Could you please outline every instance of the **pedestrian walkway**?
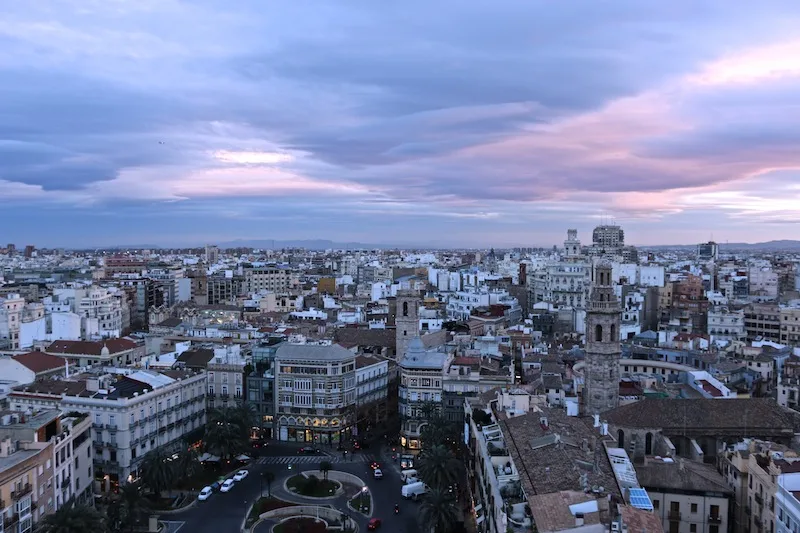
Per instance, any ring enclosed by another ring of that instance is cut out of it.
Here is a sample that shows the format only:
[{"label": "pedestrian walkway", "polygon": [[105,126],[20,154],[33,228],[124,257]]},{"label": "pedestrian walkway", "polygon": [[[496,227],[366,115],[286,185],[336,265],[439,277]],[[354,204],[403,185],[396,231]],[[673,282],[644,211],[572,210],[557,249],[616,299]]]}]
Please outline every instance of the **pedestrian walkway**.
[{"label": "pedestrian walkway", "polygon": [[333,464],[340,463],[371,463],[379,460],[372,454],[367,454],[359,453],[354,455],[349,454],[345,460],[341,455],[333,456],[313,456],[309,455],[287,456],[274,456],[260,457],[253,461],[256,464],[318,464],[324,461],[327,461]]}]

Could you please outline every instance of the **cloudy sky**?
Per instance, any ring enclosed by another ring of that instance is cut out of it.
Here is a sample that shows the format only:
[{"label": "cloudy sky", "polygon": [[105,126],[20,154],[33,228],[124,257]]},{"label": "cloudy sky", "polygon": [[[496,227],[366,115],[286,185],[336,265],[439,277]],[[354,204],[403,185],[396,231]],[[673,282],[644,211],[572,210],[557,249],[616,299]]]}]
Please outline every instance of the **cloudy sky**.
[{"label": "cloudy sky", "polygon": [[795,0],[748,2],[737,0],[562,0],[405,0],[401,2],[366,0],[40,0],[0,3],[0,222],[3,238],[21,245],[66,246],[126,244],[189,245],[238,239],[328,239],[371,243],[476,245],[547,245],[563,240],[568,227],[578,228],[586,242],[592,227],[604,219],[622,223],[632,244],[691,243],[708,239],[751,242],[800,236],[800,3]]}]

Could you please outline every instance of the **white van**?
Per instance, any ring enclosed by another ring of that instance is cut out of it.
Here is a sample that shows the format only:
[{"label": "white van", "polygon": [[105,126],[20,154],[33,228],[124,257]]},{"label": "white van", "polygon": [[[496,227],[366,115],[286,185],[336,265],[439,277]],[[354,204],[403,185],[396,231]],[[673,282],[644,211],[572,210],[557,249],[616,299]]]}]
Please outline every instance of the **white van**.
[{"label": "white van", "polygon": [[413,469],[407,469],[409,470],[405,470],[401,471],[401,478],[404,483],[407,483],[408,478],[416,478],[417,476],[417,470]]},{"label": "white van", "polygon": [[401,494],[403,498],[415,500],[429,491],[429,487],[422,482],[417,482],[410,484],[404,485],[401,489]]}]

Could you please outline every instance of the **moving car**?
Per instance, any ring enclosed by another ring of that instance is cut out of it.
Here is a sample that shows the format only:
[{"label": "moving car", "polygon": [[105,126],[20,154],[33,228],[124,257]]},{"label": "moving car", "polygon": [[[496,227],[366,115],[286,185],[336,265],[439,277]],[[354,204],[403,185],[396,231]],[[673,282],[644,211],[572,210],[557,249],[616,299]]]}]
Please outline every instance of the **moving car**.
[{"label": "moving car", "polygon": [[423,482],[413,483],[402,486],[401,491],[402,498],[411,499],[415,501],[420,497],[429,491],[428,486]]},{"label": "moving car", "polygon": [[411,478],[415,478],[417,475],[417,470],[413,469],[407,469],[409,470],[405,470],[401,471],[401,478],[404,482],[408,483],[408,479]]},{"label": "moving car", "polygon": [[250,471],[246,470],[240,470],[233,476],[233,480],[237,482],[241,481],[247,477]]},{"label": "moving car", "polygon": [[382,521],[378,518],[373,518],[369,520],[367,528],[369,530],[374,530],[378,529],[381,525]]},{"label": "moving car", "polygon": [[321,453],[319,449],[308,447],[299,448],[298,453],[299,454],[315,455],[319,455]]},{"label": "moving car", "polygon": [[220,491],[223,492],[229,492],[233,487],[235,483],[233,479],[226,479],[221,486]]},{"label": "moving car", "polygon": [[372,462],[371,465],[371,467],[373,470],[378,469],[380,468],[380,464],[376,462]]},{"label": "moving car", "polygon": [[212,494],[213,492],[212,488],[208,486],[205,486],[200,492],[198,496],[198,500],[203,501],[207,500]]},{"label": "moving car", "polygon": [[381,470],[380,468],[376,468],[373,472],[374,478],[377,479],[382,479],[383,475]]}]

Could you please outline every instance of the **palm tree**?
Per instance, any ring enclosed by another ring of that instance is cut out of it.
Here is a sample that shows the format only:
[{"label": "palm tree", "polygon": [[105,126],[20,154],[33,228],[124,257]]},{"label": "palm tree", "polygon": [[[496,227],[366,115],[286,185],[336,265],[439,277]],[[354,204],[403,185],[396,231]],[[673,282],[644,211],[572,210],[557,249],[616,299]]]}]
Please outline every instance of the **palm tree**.
[{"label": "palm tree", "polygon": [[157,448],[146,454],[140,467],[142,483],[151,490],[156,497],[160,499],[160,493],[170,489],[173,485],[177,477],[177,473],[174,464],[166,454],[162,448]]},{"label": "palm tree", "polygon": [[323,475],[323,479],[327,481],[328,479],[328,472],[332,469],[332,465],[331,462],[327,461],[322,461],[319,468]]},{"label": "palm tree", "polygon": [[445,490],[437,489],[433,489],[426,494],[421,503],[420,510],[420,515],[425,526],[433,533],[448,533],[452,526],[458,519],[456,504],[454,499],[451,494]]},{"label": "palm tree", "polygon": [[268,494],[271,499],[271,485],[275,479],[275,473],[271,471],[267,470],[267,471],[262,472],[262,479],[264,483],[266,483],[268,490]]},{"label": "palm tree", "polygon": [[120,524],[128,524],[128,531],[132,532],[134,528],[147,514],[150,509],[146,499],[142,496],[139,485],[131,482],[122,486],[120,490],[120,499],[114,504],[118,506],[118,511]]},{"label": "palm tree", "polygon": [[179,477],[186,479],[191,478],[198,474],[202,467],[199,461],[199,457],[197,452],[194,448],[186,447],[177,452],[178,457],[174,460],[173,464],[179,474]]},{"label": "palm tree", "polygon": [[71,500],[56,511],[46,516],[42,522],[39,531],[42,533],[84,533],[89,531],[102,533],[108,531],[102,515],[97,510],[92,507],[80,505],[75,505],[74,500]]},{"label": "palm tree", "polygon": [[206,428],[204,440],[204,446],[207,451],[223,459],[227,460],[248,449],[249,445],[249,432],[252,425],[252,408],[248,406],[216,408],[208,411]]},{"label": "palm tree", "polygon": [[421,479],[431,488],[445,490],[451,485],[457,482],[463,469],[463,465],[455,456],[452,451],[448,449],[443,445],[438,445],[425,449],[419,456],[416,468]]}]

